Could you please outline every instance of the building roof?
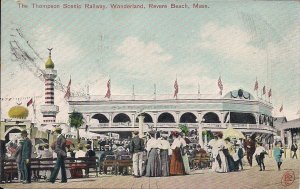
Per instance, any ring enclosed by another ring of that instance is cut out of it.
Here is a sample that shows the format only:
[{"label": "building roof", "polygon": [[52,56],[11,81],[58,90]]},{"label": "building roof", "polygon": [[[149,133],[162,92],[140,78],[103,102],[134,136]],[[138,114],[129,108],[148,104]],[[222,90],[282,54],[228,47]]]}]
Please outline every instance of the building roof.
[{"label": "building roof", "polygon": [[47,69],[48,68],[53,69],[54,68],[54,64],[51,58],[51,56],[49,56],[49,57],[45,64],[45,68]]},{"label": "building roof", "polygon": [[282,124],[287,122],[287,120],[285,116],[281,117],[274,117],[273,121],[273,125],[276,127],[282,125]]},{"label": "building roof", "polygon": [[300,118],[299,118],[297,119],[296,119],[283,123],[276,128],[281,130],[282,128],[283,130],[288,129],[296,128],[300,128]]}]

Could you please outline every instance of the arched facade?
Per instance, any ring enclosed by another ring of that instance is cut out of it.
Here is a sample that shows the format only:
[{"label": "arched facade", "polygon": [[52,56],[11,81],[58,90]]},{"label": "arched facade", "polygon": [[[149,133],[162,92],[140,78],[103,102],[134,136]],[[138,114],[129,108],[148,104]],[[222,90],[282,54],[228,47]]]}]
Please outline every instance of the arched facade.
[{"label": "arched facade", "polygon": [[[143,113],[144,119],[144,123],[153,123],[153,120],[151,115],[147,113]],[[140,115],[138,115],[135,121],[138,123],[139,122],[138,117]]]},{"label": "arched facade", "polygon": [[92,116],[92,119],[96,119],[100,122],[98,123],[109,123],[109,119],[103,114],[99,113],[100,114],[96,114]]},{"label": "arched facade", "polygon": [[231,123],[248,124],[256,124],[256,119],[254,114],[250,113],[231,112],[225,115],[224,122],[228,121],[228,116],[230,116],[230,118],[229,122]]},{"label": "arched facade", "polygon": [[219,123],[221,122],[219,117],[218,114],[217,114],[213,112],[209,112],[203,115],[204,123]]},{"label": "arched facade", "polygon": [[161,114],[158,116],[157,122],[160,123],[175,123],[175,119],[173,115],[171,113],[165,112]]},{"label": "arched facade", "polygon": [[197,123],[197,116],[190,112],[185,112],[187,113],[182,114],[180,118],[180,123]]},{"label": "arched facade", "polygon": [[123,113],[118,113],[120,114],[115,115],[113,119],[113,123],[120,123],[131,122],[131,120],[129,116],[127,114]]}]

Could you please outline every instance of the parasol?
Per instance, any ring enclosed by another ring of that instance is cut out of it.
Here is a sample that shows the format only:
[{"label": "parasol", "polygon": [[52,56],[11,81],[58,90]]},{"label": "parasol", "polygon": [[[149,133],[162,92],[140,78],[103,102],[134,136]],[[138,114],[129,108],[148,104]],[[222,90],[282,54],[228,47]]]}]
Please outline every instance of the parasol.
[{"label": "parasol", "polygon": [[223,130],[223,137],[225,138],[229,137],[230,138],[234,138],[241,139],[239,138],[245,139],[245,138],[244,134],[240,131],[233,128],[232,128],[231,124],[224,132]]}]

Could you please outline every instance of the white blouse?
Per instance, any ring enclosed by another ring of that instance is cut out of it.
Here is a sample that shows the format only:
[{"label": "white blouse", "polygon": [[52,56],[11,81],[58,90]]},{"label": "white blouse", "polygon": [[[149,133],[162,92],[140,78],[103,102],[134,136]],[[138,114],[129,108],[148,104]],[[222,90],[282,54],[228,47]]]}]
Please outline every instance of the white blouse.
[{"label": "white blouse", "polygon": [[168,150],[168,154],[171,155],[172,153],[171,147],[169,141],[162,139],[158,139],[161,144],[161,149],[166,150]]},{"label": "white blouse", "polygon": [[146,145],[146,149],[148,152],[153,148],[161,148],[161,144],[157,139],[153,138],[149,139]]},{"label": "white blouse", "polygon": [[175,149],[176,147],[180,148],[180,146],[185,147],[186,145],[186,143],[184,139],[182,138],[178,139],[180,138],[175,138],[171,146],[171,149]]}]

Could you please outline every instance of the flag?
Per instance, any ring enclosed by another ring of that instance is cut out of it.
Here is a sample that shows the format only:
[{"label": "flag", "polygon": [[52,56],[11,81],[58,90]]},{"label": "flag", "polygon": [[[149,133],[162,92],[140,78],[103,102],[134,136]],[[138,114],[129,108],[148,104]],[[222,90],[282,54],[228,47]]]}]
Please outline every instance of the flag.
[{"label": "flag", "polygon": [[283,106],[282,104],[279,110],[279,112],[282,112],[283,108]]},{"label": "flag", "polygon": [[272,91],[270,87],[268,94],[268,97],[271,97],[272,95]]},{"label": "flag", "polygon": [[263,95],[267,94],[266,93],[266,89],[264,85],[263,90]]},{"label": "flag", "polygon": [[221,75],[218,80],[218,86],[220,90],[219,94],[220,93],[221,96],[222,94],[223,86],[221,78]]},{"label": "flag", "polygon": [[111,94],[111,80],[109,79],[107,83],[107,91],[105,97],[106,98],[110,98]]},{"label": "flag", "polygon": [[258,81],[256,80],[254,88],[254,91],[257,91],[258,89]]},{"label": "flag", "polygon": [[71,95],[70,87],[71,85],[71,78],[70,78],[67,88],[64,98],[67,99],[69,99]]},{"label": "flag", "polygon": [[33,103],[33,99],[31,98],[27,103],[27,107],[31,105]]},{"label": "flag", "polygon": [[175,89],[174,93],[174,97],[178,98],[177,97],[177,96],[179,89],[177,81],[177,77],[174,84],[174,89]]}]

